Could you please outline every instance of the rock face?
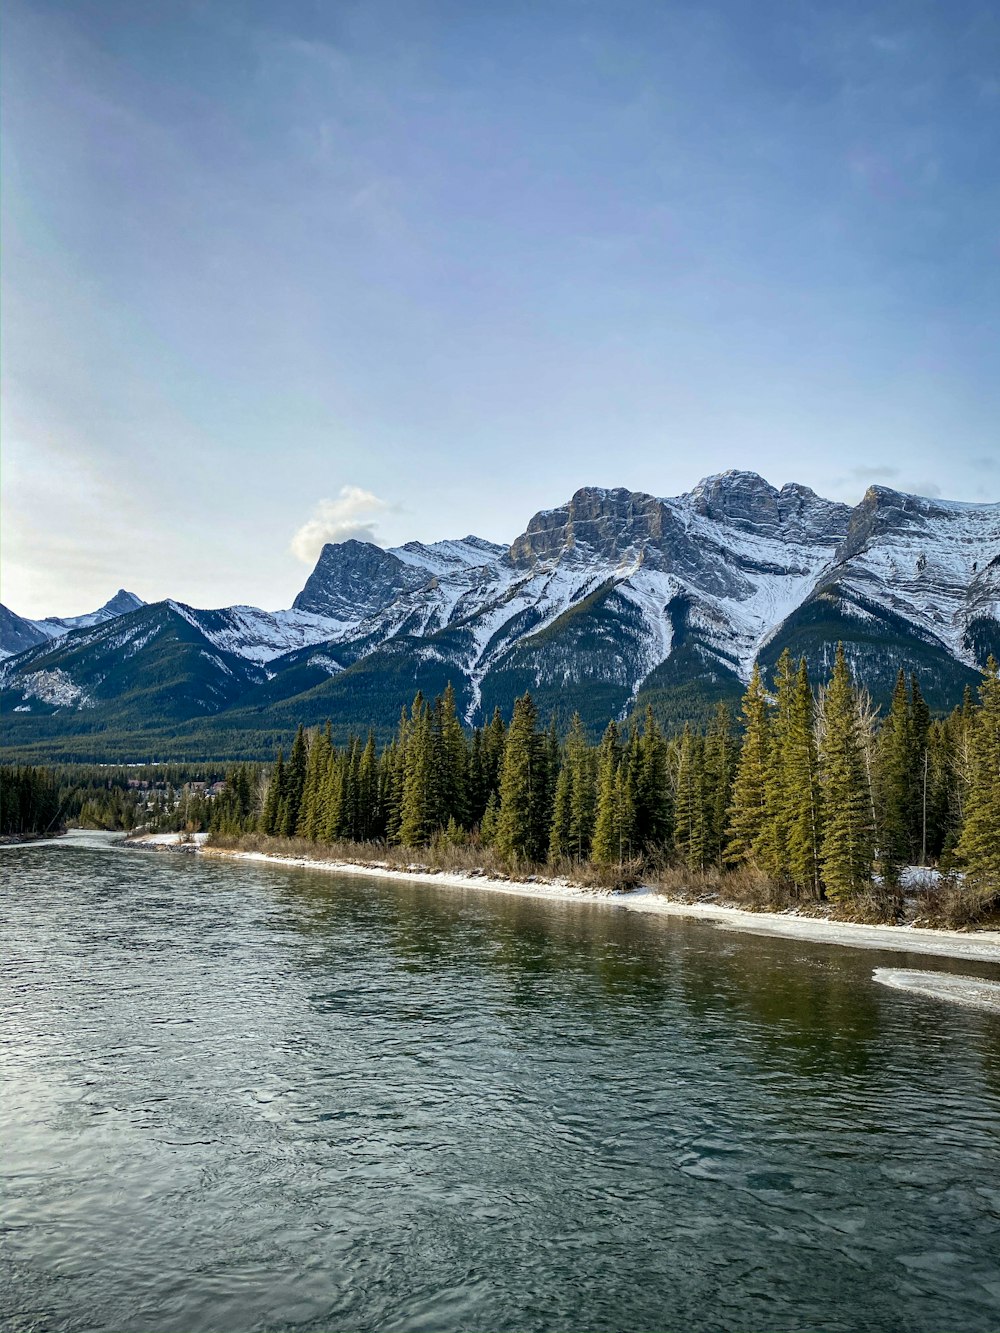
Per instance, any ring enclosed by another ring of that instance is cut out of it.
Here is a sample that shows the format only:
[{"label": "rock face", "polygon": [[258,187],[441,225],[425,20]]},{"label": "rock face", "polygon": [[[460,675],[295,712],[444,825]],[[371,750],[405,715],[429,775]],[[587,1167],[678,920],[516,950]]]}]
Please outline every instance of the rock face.
[{"label": "rock face", "polygon": [[428,582],[427,571],[406,565],[394,555],[373,544],[352,540],[341,543],[324,545],[314,570],[293,604],[293,609],[320,615],[346,623],[367,615],[376,614],[394,601],[404,591],[417,589]]},{"label": "rock face", "polygon": [[[686,495],[664,498],[623,489],[582,488],[564,505],[536,513],[508,549],[474,537],[386,550],[357,540],[327,545],[291,610],[269,613],[246,606],[204,611],[166,602],[176,658],[190,654],[201,715],[215,706],[221,726],[333,721],[340,729],[390,725],[418,687],[433,695],[451,680],[469,722],[479,721],[527,689],[564,722],[577,709],[593,728],[650,702],[668,725],[702,720],[714,699],[738,697],[755,661],[770,667],[784,647],[805,656],[815,677],[823,678],[841,640],[857,673],[880,701],[887,697],[899,667],[916,672],[934,708],[950,707],[991,651],[1000,655],[1000,505],[961,505],[873,487],[855,508],[829,501],[800,484],[775,488],[753,472],[735,471],[707,478]],[[70,721],[87,698],[91,728],[115,703],[105,679],[120,679],[124,694],[144,670],[151,611],[121,592],[101,610],[77,621],[9,622],[11,634],[40,635],[0,668],[5,711],[39,709],[38,673],[62,672],[45,705]],[[87,668],[92,627],[115,615],[124,630],[100,639],[101,670]],[[116,651],[122,670],[108,674]]]},{"label": "rock face", "polygon": [[40,643],[46,642],[49,636],[32,622],[17,615],[4,606],[0,604],[0,658],[17,654]]}]

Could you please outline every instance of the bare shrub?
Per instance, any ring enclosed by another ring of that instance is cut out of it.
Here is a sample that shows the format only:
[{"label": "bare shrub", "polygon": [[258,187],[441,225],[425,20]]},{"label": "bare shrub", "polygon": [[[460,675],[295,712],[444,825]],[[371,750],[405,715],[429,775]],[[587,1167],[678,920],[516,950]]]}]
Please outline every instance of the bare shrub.
[{"label": "bare shrub", "polygon": [[922,885],[917,896],[915,924],[938,928],[963,930],[988,925],[1000,925],[1000,886],[986,883],[975,883],[955,873],[939,876],[936,882]]},{"label": "bare shrub", "polygon": [[298,838],[267,837],[259,834],[231,835],[214,833],[206,845],[219,850],[242,850],[291,859],[349,863],[376,868],[388,868],[418,873],[452,873],[506,880],[512,879],[548,882],[559,880],[581,887],[621,892],[634,889],[643,879],[643,861],[632,859],[621,864],[599,865],[565,859],[551,865],[521,860],[505,860],[473,838],[459,843],[446,834],[437,835],[426,848],[407,848],[380,842],[341,842],[329,844]]},{"label": "bare shrub", "polygon": [[570,882],[584,888],[599,889],[614,892],[626,892],[634,890],[644,880],[644,863],[641,858],[634,858],[620,863],[598,864],[591,862],[578,862],[563,876]]},{"label": "bare shrub", "polygon": [[873,883],[869,889],[834,904],[831,913],[832,919],[862,924],[896,924],[902,920],[904,913],[904,902],[902,892],[896,887]]},{"label": "bare shrub", "polygon": [[793,889],[786,884],[774,881],[756,868],[746,867],[727,871],[711,868],[699,871],[675,864],[666,863],[656,866],[650,880],[652,888],[670,898],[684,902],[710,901],[751,911],[782,911],[797,905],[797,900]]}]

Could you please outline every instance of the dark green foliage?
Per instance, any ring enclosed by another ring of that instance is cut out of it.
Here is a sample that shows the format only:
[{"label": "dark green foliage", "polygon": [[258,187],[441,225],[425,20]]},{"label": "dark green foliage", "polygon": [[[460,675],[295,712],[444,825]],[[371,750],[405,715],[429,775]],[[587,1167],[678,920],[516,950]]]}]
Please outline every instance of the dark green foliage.
[{"label": "dark green foliage", "polygon": [[968,780],[964,824],[956,852],[957,859],[975,884],[1000,892],[1000,669],[995,658],[989,657],[980,691],[981,705],[970,718],[968,733]]},{"label": "dark green foliage", "polygon": [[652,707],[626,723],[609,722],[599,746],[589,742],[585,720],[573,716],[563,744],[554,718],[544,730],[531,694],[517,698],[509,730],[499,710],[469,737],[460,724],[457,697],[448,685],[430,703],[419,690],[380,749],[376,731],[337,743],[332,727],[297,727],[287,761],[282,746],[269,774],[246,762],[230,767],[224,784],[214,785],[215,772],[182,767],[61,770],[54,775],[6,767],[0,776],[4,829],[36,831],[75,819],[97,827],[205,828],[230,836],[250,832],[323,841],[385,842],[420,848],[447,844],[488,847],[511,866],[524,868],[545,860],[609,865],[669,858],[697,873],[717,872],[728,862],[777,884],[785,900],[824,897],[847,901],[873,891],[875,870],[890,887],[904,865],[919,857],[960,865],[971,883],[994,893],[1000,876],[1000,680],[991,659],[976,703],[970,690],[948,718],[933,721],[917,681],[900,674],[883,724],[853,680],[845,650],[838,646],[832,678],[814,699],[806,661],[781,654],[770,694],[756,668],[744,694],[742,738],[726,702],[718,702],[704,732],[688,724],[678,738],[666,739]]},{"label": "dark green foliage", "polygon": [[822,875],[828,897],[845,900],[871,887],[875,852],[875,834],[870,790],[868,784],[857,692],[842,646],[838,645],[833,674],[824,699],[822,738],[820,759],[826,815],[821,848]]},{"label": "dark green foliage", "polygon": [[0,769],[0,836],[21,836],[47,833],[55,830],[60,814],[59,790],[52,771],[30,767],[2,765]]},{"label": "dark green foliage", "polygon": [[761,669],[772,670],[785,648],[797,659],[804,656],[813,679],[824,679],[831,669],[834,646],[840,641],[854,676],[863,683],[876,705],[888,708],[900,667],[917,675],[931,708],[939,712],[951,707],[965,686],[975,684],[977,673],[952,657],[940,642],[921,636],[911,623],[880,605],[832,583],[812,595],[784,623],[760,653]]},{"label": "dark green foliage", "polygon": [[544,818],[549,789],[548,764],[544,737],[537,732],[538,713],[531,696],[527,694],[516,701],[502,761],[499,789],[499,807],[493,844],[499,855],[514,861],[541,861],[547,853],[548,829]]},{"label": "dark green foliage", "polygon": [[755,665],[741,705],[743,724],[743,737],[733,785],[725,860],[732,865],[767,865],[772,855],[773,833],[769,823],[769,784],[773,775],[771,752],[771,724],[767,697],[759,670]]}]

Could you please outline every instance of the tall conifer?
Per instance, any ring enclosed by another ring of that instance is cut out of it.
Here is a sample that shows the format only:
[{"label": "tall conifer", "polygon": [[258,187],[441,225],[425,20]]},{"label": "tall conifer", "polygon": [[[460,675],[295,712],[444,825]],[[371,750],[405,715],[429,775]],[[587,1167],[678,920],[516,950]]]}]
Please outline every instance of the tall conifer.
[{"label": "tall conifer", "polygon": [[866,771],[863,738],[859,733],[858,700],[853,680],[846,661],[842,644],[838,644],[832,677],[824,696],[822,738],[820,757],[824,806],[826,814],[821,852],[821,871],[827,894],[838,901],[851,897],[871,886],[875,848],[870,796]]},{"label": "tall conifer", "polygon": [[967,724],[969,729],[969,782],[965,805],[965,820],[957,850],[957,858],[974,885],[1000,891],[1000,669],[995,658],[990,656],[980,688],[980,706],[972,712]]},{"label": "tall conifer", "polygon": [[500,856],[515,861],[537,861],[545,858],[548,842],[548,829],[544,819],[548,777],[543,739],[537,732],[537,708],[528,693],[515,701],[512,719],[504,750],[499,787],[499,808],[494,846]]},{"label": "tall conifer", "polygon": [[770,721],[767,697],[758,667],[755,663],[741,706],[743,721],[743,736],[733,788],[733,796],[729,814],[728,841],[725,854],[726,862],[735,865],[759,862],[768,833],[768,782],[770,774]]}]

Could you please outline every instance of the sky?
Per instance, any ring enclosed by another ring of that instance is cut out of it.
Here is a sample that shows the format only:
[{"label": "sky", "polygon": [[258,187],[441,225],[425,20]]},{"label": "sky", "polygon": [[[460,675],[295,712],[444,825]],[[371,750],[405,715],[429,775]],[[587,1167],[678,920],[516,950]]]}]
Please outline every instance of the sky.
[{"label": "sky", "polygon": [[196,605],[290,606],[323,542],[354,536],[388,545],[468,534],[511,542],[535,511],[562,503],[583,484],[674,495],[731,466],[856,502],[871,483],[967,501],[1000,499],[1000,11],[994,0],[649,0],[439,0],[157,0],[6,0],[2,54],[1,598],[20,615],[82,614],[123,586],[149,601],[168,596]]}]

